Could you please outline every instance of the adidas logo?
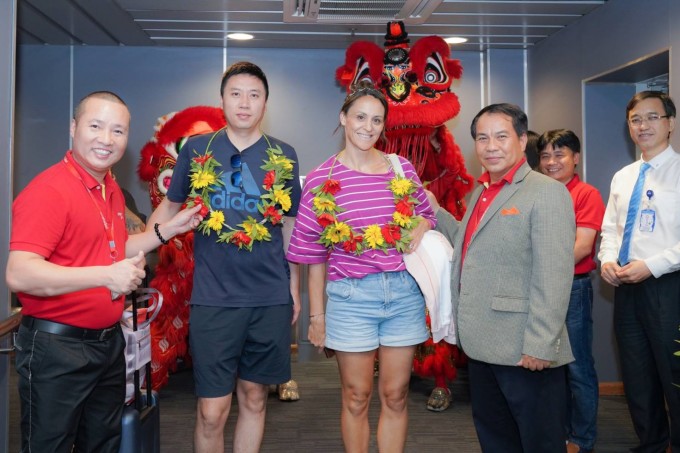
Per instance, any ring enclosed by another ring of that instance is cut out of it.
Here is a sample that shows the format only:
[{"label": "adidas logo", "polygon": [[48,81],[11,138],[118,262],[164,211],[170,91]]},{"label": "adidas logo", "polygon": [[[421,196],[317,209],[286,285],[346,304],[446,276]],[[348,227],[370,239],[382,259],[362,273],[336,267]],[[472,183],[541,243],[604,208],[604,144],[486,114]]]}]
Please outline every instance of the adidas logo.
[{"label": "adidas logo", "polygon": [[221,178],[225,186],[218,190],[211,195],[211,205],[213,209],[222,209],[220,210],[230,209],[238,211],[244,211],[250,214],[258,213],[257,206],[260,200],[261,193],[257,184],[247,165],[245,163],[241,169],[243,181],[243,191],[238,187],[231,184],[231,178],[232,172],[224,172]]}]

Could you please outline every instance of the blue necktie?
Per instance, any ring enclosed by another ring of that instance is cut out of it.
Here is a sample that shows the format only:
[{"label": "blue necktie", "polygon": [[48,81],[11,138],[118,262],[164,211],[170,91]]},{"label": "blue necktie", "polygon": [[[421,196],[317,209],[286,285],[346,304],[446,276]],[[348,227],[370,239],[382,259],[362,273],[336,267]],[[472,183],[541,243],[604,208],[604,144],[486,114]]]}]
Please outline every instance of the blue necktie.
[{"label": "blue necktie", "polygon": [[640,168],[639,174],[631,195],[627,213],[622,242],[619,253],[618,260],[620,265],[623,266],[629,262],[630,243],[634,226],[642,196],[642,192],[645,180],[646,171],[651,167],[649,163],[643,162]]}]

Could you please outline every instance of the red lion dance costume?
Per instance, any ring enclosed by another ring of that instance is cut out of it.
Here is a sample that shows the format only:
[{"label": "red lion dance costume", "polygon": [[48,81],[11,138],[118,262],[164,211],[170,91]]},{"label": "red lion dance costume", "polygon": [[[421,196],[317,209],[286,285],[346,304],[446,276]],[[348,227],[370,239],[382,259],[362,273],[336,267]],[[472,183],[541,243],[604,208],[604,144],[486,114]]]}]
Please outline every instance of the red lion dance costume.
[{"label": "red lion dance costume", "polygon": [[[461,77],[463,69],[458,60],[451,59],[448,44],[438,36],[423,37],[409,49],[409,39],[402,22],[392,22],[387,25],[385,50],[373,43],[361,41],[352,44],[347,48],[345,63],[336,70],[336,80],[349,91],[352,85],[362,80],[368,80],[383,91],[386,96],[389,106],[386,128],[386,142],[377,146],[387,153],[398,153],[412,162],[425,186],[433,192],[442,206],[460,220],[465,212],[464,196],[471,190],[473,179],[467,172],[462,154],[451,133],[445,126],[445,122],[455,117],[460,112],[460,104],[456,95],[449,91],[452,81]],[[417,374],[434,377],[436,387],[428,402],[428,409],[437,411],[447,409],[450,399],[450,393],[447,387],[447,380],[454,380],[457,374],[455,364],[458,353],[458,348],[443,342],[436,344],[430,339],[418,347],[414,361],[414,370]]]},{"label": "red lion dance costume", "polygon": [[[159,389],[167,383],[169,372],[175,371],[178,359],[190,360],[187,344],[188,335],[189,302],[191,294],[194,264],[193,259],[193,231],[176,237],[166,245],[161,245],[158,251],[158,263],[155,269],[155,276],[149,284],[160,291],[164,296],[163,311],[151,325],[152,341],[152,381],[154,389]],[[141,179],[148,183],[152,206],[155,209],[166,195],[175,165],[178,152],[185,137],[215,131],[225,126],[226,122],[222,109],[215,107],[197,106],[163,116],[157,122],[153,138],[142,148],[138,172]]]}]

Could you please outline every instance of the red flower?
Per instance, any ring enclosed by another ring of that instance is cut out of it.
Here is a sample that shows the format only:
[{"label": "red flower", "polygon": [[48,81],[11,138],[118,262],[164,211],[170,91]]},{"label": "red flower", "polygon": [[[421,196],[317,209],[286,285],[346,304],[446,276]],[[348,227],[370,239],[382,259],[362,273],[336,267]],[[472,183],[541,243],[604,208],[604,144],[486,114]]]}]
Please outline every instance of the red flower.
[{"label": "red flower", "polygon": [[381,232],[387,244],[391,246],[395,245],[397,241],[401,239],[401,231],[399,225],[391,225],[387,224],[381,228]]},{"label": "red flower", "polygon": [[356,252],[358,244],[359,244],[363,241],[363,237],[359,235],[355,237],[350,231],[350,238],[342,244],[343,248],[345,252],[352,253]]},{"label": "red flower", "polygon": [[234,244],[240,247],[249,245],[252,239],[245,233],[241,231],[238,231],[232,236],[231,241]]},{"label": "red flower", "polygon": [[194,157],[193,160],[195,162],[201,165],[204,165],[205,163],[211,156],[209,153],[206,153],[206,154]]},{"label": "red flower", "polygon": [[317,220],[319,224],[322,228],[326,228],[329,225],[335,223],[336,219],[335,216],[329,213],[324,213],[317,217]]},{"label": "red flower", "polygon": [[341,183],[337,180],[327,179],[324,183],[321,189],[322,193],[328,193],[332,195],[334,195],[341,189],[340,184]]},{"label": "red flower", "polygon": [[205,217],[209,212],[209,208],[204,205],[203,200],[200,196],[196,196],[193,200],[194,205],[198,205],[202,206],[198,213],[200,216]]},{"label": "red flower", "polygon": [[282,218],[282,214],[273,206],[269,205],[262,215],[266,218],[273,224],[271,225],[276,225],[280,222]]},{"label": "red flower", "polygon": [[264,185],[266,189],[266,190],[270,190],[275,181],[276,178],[276,174],[274,170],[271,170],[265,175],[264,180]]},{"label": "red flower", "polygon": [[409,197],[405,196],[397,202],[395,207],[396,211],[405,216],[409,217],[413,215],[413,203],[409,201]]}]

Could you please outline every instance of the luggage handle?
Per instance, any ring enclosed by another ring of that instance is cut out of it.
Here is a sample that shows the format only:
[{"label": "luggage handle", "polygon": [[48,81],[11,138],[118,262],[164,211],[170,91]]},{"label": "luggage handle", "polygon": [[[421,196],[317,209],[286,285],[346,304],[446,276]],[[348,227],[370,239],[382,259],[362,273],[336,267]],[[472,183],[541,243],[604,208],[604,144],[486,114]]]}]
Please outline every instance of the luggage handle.
[{"label": "luggage handle", "polygon": [[[130,299],[130,303],[132,310],[124,310],[121,320],[122,323],[136,331],[136,330],[147,327],[158,316],[163,304],[163,295],[156,288],[138,288],[136,291],[131,293]],[[146,309],[146,314],[148,318],[141,323],[138,320],[138,314],[141,302],[150,301],[148,306],[142,308]],[[148,317],[150,312],[152,316]]]},{"label": "luggage handle", "polygon": [[[145,287],[139,288],[135,291],[131,293],[131,303],[132,309],[128,317],[125,311],[121,321],[127,324],[132,317],[132,328],[134,331],[138,330],[138,303],[148,300],[152,300],[151,306],[147,307],[146,315],[148,316],[149,310],[153,311],[150,318],[146,320],[142,323],[144,328],[150,324],[156,317],[160,311],[163,301],[163,296],[161,292],[154,288],[148,288],[148,271],[143,283]],[[135,398],[135,407],[140,414],[144,409],[142,402],[140,384],[140,372],[137,368],[133,373]],[[149,408],[153,405],[153,392],[151,378],[151,363],[150,361],[145,364],[146,378],[146,407]],[[141,297],[137,296],[141,293]]]}]

